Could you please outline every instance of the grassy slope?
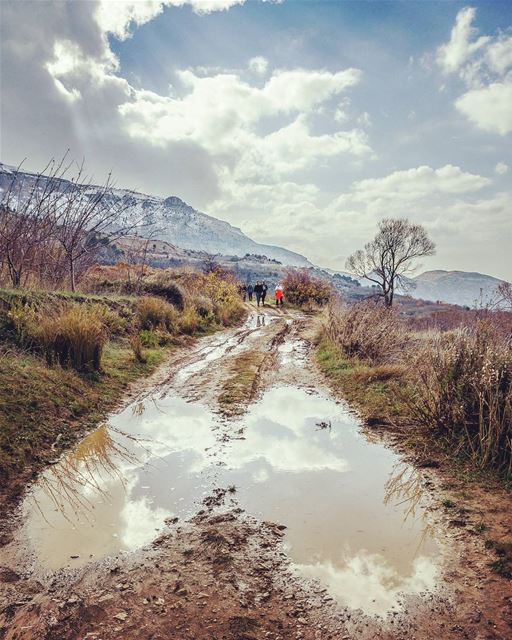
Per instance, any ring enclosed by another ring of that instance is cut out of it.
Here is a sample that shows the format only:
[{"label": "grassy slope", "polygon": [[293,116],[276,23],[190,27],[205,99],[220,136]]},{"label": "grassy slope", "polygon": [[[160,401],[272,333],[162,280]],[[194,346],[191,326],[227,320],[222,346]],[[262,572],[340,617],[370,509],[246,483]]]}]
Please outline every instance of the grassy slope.
[{"label": "grassy slope", "polygon": [[13,497],[22,491],[26,478],[36,472],[45,462],[71,443],[86,429],[93,426],[115,407],[131,382],[151,372],[165,357],[166,349],[145,349],[146,364],[135,363],[130,347],[121,341],[108,343],[103,356],[103,372],[94,376],[83,376],[70,369],[50,368],[38,357],[10,348],[0,353],[0,477],[2,481],[0,500]]}]

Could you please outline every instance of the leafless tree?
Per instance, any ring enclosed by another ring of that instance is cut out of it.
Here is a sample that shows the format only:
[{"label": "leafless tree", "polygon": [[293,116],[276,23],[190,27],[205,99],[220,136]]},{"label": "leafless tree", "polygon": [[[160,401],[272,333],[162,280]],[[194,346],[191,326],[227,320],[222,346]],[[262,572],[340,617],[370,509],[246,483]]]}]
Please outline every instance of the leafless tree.
[{"label": "leafless tree", "polygon": [[512,283],[504,281],[500,283],[497,289],[498,299],[498,305],[503,308],[504,307],[509,310],[512,310]]},{"label": "leafless tree", "polygon": [[6,270],[13,288],[21,286],[27,273],[47,263],[46,254],[50,248],[55,227],[58,222],[57,208],[63,176],[67,169],[65,155],[60,162],[50,161],[41,173],[32,175],[21,172],[21,164],[9,178],[5,178],[6,185],[0,199],[0,270]]},{"label": "leafless tree", "polygon": [[128,233],[139,223],[135,221],[128,222],[122,215],[131,204],[113,193],[114,185],[110,173],[102,186],[95,186],[85,177],[83,163],[74,178],[70,181],[59,205],[58,222],[55,227],[54,235],[56,240],[62,248],[68,268],[69,281],[71,290],[75,291],[78,271],[90,265],[103,245]]},{"label": "leafless tree", "polygon": [[391,307],[393,303],[395,292],[398,286],[407,287],[407,277],[411,276],[417,266],[415,263],[418,258],[435,254],[435,244],[429,238],[425,229],[420,225],[412,223],[406,219],[383,219],[379,224],[379,230],[374,239],[349,257],[346,264],[347,270],[353,274],[376,284],[380,290],[380,294],[384,299],[386,306]]}]

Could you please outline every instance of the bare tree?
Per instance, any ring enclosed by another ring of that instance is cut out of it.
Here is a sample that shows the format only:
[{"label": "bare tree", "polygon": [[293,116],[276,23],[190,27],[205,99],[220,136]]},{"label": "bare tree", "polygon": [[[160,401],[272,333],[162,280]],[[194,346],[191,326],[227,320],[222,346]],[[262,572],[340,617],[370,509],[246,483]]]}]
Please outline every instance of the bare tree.
[{"label": "bare tree", "polygon": [[424,228],[405,219],[383,219],[379,224],[379,230],[374,239],[349,257],[346,264],[347,270],[353,274],[376,284],[380,290],[380,294],[384,299],[386,306],[391,307],[393,303],[395,292],[398,286],[407,287],[407,276],[411,276],[417,266],[414,262],[419,258],[435,254],[435,245],[429,238]]},{"label": "bare tree", "polygon": [[102,245],[129,233],[138,223],[133,221],[129,225],[122,215],[130,205],[130,201],[117,196],[113,191],[114,185],[110,173],[102,186],[95,186],[85,178],[82,163],[75,177],[70,181],[59,205],[58,218],[54,234],[56,240],[62,248],[68,268],[69,281],[71,290],[75,291],[78,271],[90,265],[98,253]]},{"label": "bare tree", "polygon": [[67,171],[65,155],[60,162],[50,161],[41,173],[33,175],[20,172],[21,165],[12,172],[10,179],[4,179],[7,183],[0,200],[0,269],[6,270],[13,288],[21,286],[27,273],[35,268],[39,268],[47,262],[45,258],[51,244],[55,226],[58,222],[57,203],[61,195],[60,191],[63,175]]},{"label": "bare tree", "polygon": [[499,298],[497,305],[498,305],[507,309],[512,310],[512,283],[504,281],[500,283],[497,289],[497,294]]}]

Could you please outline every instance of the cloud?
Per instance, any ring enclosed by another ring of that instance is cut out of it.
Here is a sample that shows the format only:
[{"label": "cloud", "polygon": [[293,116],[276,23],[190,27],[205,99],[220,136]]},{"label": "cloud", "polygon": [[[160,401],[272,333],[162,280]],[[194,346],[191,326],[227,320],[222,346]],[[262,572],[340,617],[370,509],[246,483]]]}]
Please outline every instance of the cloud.
[{"label": "cloud", "polygon": [[498,175],[505,175],[508,171],[509,168],[507,164],[503,162],[498,162],[495,167],[495,173]]},{"label": "cloud", "polygon": [[[308,118],[318,106],[358,83],[361,73],[353,68],[332,73],[322,70],[275,70],[261,88],[241,78],[241,74],[221,72],[206,76],[188,68],[177,73],[183,90],[180,97],[162,96],[150,91],[136,91],[118,108],[125,129],[131,137],[141,139],[150,144],[163,147],[174,141],[192,141],[208,152],[215,160],[219,180],[225,193],[236,194],[236,186],[229,183],[256,180],[274,185],[279,178],[313,166],[325,159],[344,154],[360,158],[372,154],[367,136],[360,128],[313,134]],[[261,128],[261,121],[276,117],[276,124],[265,134]]]},{"label": "cloud", "polygon": [[226,10],[236,5],[244,4],[245,0],[114,0],[99,0],[95,13],[95,18],[101,30],[105,33],[110,33],[120,40],[125,40],[131,36],[131,28],[147,23],[161,13],[165,7],[172,6],[178,7],[188,5],[192,7],[193,11],[199,14],[206,14],[216,11]]},{"label": "cloud", "polygon": [[467,7],[459,11],[449,41],[438,48],[436,58],[437,62],[445,75],[456,74],[466,86],[467,90],[455,100],[456,109],[478,128],[484,131],[505,135],[512,132],[512,36],[500,32],[494,36],[478,36],[478,30],[472,26],[476,16],[476,9]]},{"label": "cloud", "polygon": [[259,75],[263,75],[266,73],[268,66],[268,60],[262,56],[257,56],[250,59],[248,66],[250,70]]},{"label": "cloud", "polygon": [[468,7],[459,11],[457,15],[455,24],[451,32],[451,36],[449,42],[440,46],[437,52],[436,60],[446,74],[459,72],[472,56],[489,42],[490,37],[480,37],[472,42],[472,39],[478,34],[478,30],[471,25],[476,15],[476,9]]},{"label": "cloud", "polygon": [[495,82],[483,87],[470,90],[457,99],[455,103],[457,109],[481,130],[505,135],[512,132],[512,77],[503,82]]}]

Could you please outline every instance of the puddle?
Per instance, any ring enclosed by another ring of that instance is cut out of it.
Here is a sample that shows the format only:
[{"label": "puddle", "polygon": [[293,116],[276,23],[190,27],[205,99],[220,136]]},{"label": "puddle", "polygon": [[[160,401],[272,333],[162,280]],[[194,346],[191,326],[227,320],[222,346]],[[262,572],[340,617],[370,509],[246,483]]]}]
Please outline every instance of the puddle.
[{"label": "puddle", "polygon": [[223,435],[234,426],[223,424],[201,404],[188,402],[178,397],[148,398],[113,417],[108,426],[100,427],[44,474],[24,504],[25,523],[23,534],[29,539],[39,565],[45,570],[79,565],[100,557],[134,549],[152,541],[165,526],[165,518],[188,517],[202,507],[202,501],[216,487],[236,486],[237,492],[230,498],[252,515],[287,525],[284,545],[298,572],[321,583],[341,604],[373,614],[384,614],[397,604],[401,593],[414,594],[435,588],[439,551],[425,518],[420,479],[411,468],[400,464],[396,454],[378,443],[370,443],[360,431],[356,418],[336,401],[298,388],[285,386],[270,389],[233,428],[242,430],[237,439],[227,440]]}]

